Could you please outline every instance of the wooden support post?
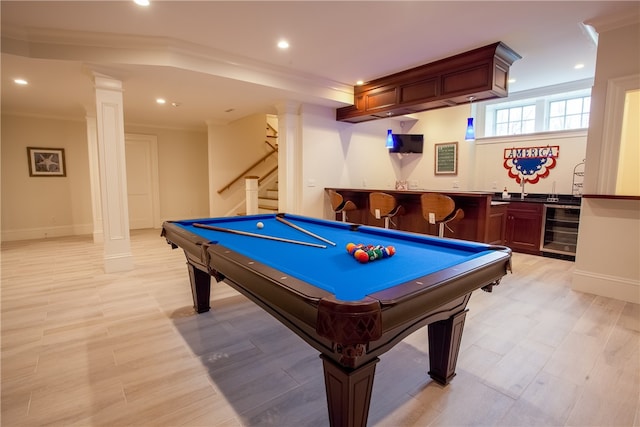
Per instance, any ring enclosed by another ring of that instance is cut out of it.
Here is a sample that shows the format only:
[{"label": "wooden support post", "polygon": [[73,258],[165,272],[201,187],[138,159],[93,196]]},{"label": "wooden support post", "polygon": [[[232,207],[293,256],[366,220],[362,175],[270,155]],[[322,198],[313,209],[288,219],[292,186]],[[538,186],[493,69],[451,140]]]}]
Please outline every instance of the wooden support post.
[{"label": "wooden support post", "polygon": [[246,176],[245,179],[246,201],[246,215],[254,215],[259,213],[258,194],[258,176]]},{"label": "wooden support post", "polygon": [[446,385],[455,375],[456,364],[459,351],[467,309],[454,315],[447,319],[433,323],[428,325],[429,353],[430,365],[429,376],[440,384]]},{"label": "wooden support post", "polygon": [[321,355],[323,362],[329,417],[331,427],[366,427],[374,379],[375,367],[379,359],[377,358],[360,367],[353,369],[347,368],[338,364],[325,356]]}]

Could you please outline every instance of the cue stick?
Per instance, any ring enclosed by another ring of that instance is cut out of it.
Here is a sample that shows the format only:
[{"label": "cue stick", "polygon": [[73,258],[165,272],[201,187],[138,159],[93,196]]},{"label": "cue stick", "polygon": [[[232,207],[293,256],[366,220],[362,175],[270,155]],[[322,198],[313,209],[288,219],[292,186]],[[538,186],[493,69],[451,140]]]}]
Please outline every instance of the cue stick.
[{"label": "cue stick", "polygon": [[317,244],[294,240],[276,237],[274,236],[264,235],[253,233],[230,229],[214,226],[207,225],[198,223],[193,224],[194,227],[229,233],[242,235],[246,236],[278,241],[284,242],[321,248],[326,248],[326,246]]},{"label": "cue stick", "polygon": [[336,246],[336,243],[315,234],[299,226],[294,224],[283,218],[279,216],[276,216],[276,219],[281,222],[293,228],[311,236],[327,243],[333,246]]}]

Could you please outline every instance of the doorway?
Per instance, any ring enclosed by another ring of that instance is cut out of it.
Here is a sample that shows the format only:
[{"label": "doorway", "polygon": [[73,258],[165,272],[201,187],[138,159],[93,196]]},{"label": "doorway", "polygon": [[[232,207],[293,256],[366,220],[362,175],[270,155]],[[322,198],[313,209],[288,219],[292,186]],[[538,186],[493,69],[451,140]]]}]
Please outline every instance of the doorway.
[{"label": "doorway", "polygon": [[160,228],[159,204],[159,185],[157,139],[155,135],[125,134],[125,148],[129,221],[130,229]]}]

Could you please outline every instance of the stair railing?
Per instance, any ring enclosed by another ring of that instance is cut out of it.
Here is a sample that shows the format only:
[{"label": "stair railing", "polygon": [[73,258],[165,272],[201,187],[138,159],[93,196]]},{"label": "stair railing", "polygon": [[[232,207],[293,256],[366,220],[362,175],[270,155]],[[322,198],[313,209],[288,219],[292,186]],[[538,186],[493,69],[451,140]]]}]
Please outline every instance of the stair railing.
[{"label": "stair railing", "polygon": [[[271,151],[263,156],[224,186],[220,188],[217,192],[220,194],[225,191],[229,189],[230,187],[241,179],[242,179],[253,169],[268,158],[269,156],[278,151],[277,147],[273,145],[267,141],[264,142],[271,147]],[[267,176],[273,172],[273,169],[266,175]]]},{"label": "stair railing", "polygon": [[278,168],[278,164],[271,169],[265,173],[262,177],[258,179],[258,185],[261,185],[263,181],[273,174]]}]

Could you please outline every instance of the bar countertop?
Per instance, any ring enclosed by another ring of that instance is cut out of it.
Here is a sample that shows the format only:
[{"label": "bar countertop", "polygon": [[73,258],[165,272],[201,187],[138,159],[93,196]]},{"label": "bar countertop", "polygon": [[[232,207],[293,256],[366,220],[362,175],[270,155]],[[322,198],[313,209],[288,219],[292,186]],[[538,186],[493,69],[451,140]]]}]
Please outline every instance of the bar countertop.
[{"label": "bar countertop", "polygon": [[431,192],[446,194],[450,196],[469,197],[491,197],[492,202],[503,202],[508,203],[515,202],[538,203],[564,205],[580,206],[582,198],[568,194],[562,194],[551,196],[549,194],[535,193],[528,193],[523,200],[519,192],[515,192],[509,193],[511,198],[502,198],[502,192],[445,190],[414,189],[404,190],[395,189],[357,188],[326,188],[341,192],[364,192],[368,193],[375,192],[385,192],[390,194],[411,195],[418,195]]},{"label": "bar countertop", "polygon": [[560,205],[581,206],[581,197],[577,197],[572,195],[559,195],[551,196],[547,194],[527,194],[524,199],[522,199],[520,193],[510,193],[511,198],[503,198],[501,193],[495,193],[491,200],[495,202],[507,202],[509,203],[514,202],[537,203]]}]

